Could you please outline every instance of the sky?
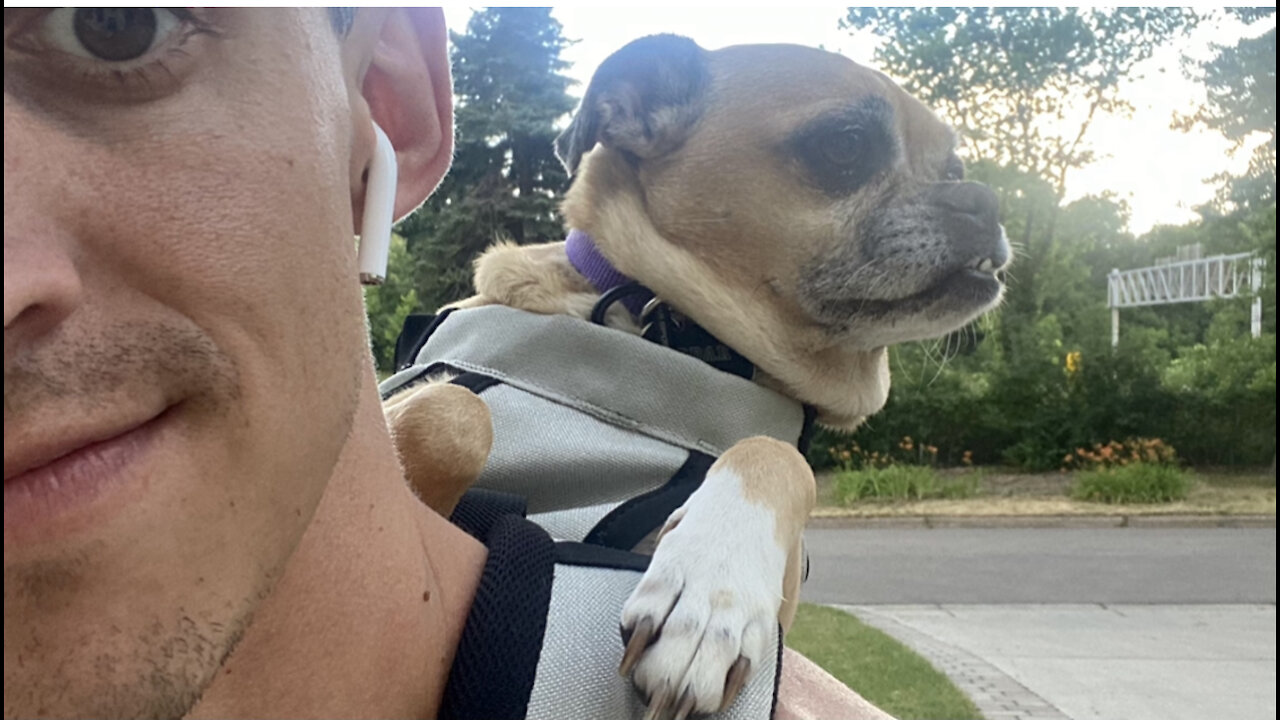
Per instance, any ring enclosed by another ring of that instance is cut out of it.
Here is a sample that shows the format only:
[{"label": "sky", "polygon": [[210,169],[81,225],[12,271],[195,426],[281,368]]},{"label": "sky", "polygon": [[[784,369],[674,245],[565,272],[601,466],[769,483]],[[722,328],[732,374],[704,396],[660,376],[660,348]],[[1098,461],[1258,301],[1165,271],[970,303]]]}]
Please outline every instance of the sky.
[{"label": "sky", "polygon": [[[1260,34],[1233,19],[1197,28],[1190,36],[1164,48],[1135,70],[1141,78],[1129,81],[1122,92],[1135,108],[1130,116],[1107,115],[1096,119],[1086,138],[1099,156],[1093,164],[1071,171],[1066,180],[1067,201],[1110,190],[1130,205],[1130,230],[1138,235],[1158,224],[1183,224],[1197,218],[1192,208],[1212,198],[1215,188],[1204,180],[1222,171],[1241,173],[1248,165],[1249,146],[1232,155],[1230,143],[1219,134],[1202,128],[1185,134],[1169,127],[1175,112],[1190,113],[1204,100],[1203,88],[1182,76],[1180,60],[1184,53],[1204,60],[1213,56],[1212,44],[1233,44],[1245,34]],[[776,5],[769,7],[660,3],[637,6],[606,5],[555,7],[552,14],[562,23],[564,37],[578,41],[561,54],[572,66],[566,73],[581,84],[572,91],[580,96],[595,69],[608,55],[632,39],[662,31],[686,35],[708,49],[743,43],[793,43],[822,47],[873,67],[877,38],[869,33],[855,34],[837,27],[845,6]],[[454,31],[463,32],[472,11],[463,5],[446,8],[447,23]]]}]

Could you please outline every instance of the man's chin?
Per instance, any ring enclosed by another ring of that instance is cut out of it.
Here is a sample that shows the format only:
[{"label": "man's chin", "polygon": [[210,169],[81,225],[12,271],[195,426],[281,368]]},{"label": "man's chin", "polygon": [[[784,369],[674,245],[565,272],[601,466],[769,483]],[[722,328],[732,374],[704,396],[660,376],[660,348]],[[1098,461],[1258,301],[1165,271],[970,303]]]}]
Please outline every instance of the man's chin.
[{"label": "man's chin", "polygon": [[188,714],[240,637],[244,623],[223,624],[198,621],[179,612],[165,620],[155,617],[140,625],[141,614],[128,624],[92,619],[74,628],[33,628],[34,633],[11,622],[6,607],[4,700],[6,717],[32,717],[36,716],[174,718]]}]

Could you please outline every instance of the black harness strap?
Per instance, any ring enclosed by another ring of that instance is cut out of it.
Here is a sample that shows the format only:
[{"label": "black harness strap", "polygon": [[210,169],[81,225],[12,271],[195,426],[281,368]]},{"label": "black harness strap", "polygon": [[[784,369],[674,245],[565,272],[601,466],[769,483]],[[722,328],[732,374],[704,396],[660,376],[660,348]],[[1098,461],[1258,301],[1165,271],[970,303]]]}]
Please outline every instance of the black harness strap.
[{"label": "black harness strap", "polygon": [[692,450],[685,462],[665,485],[630,499],[615,508],[597,523],[587,535],[582,542],[625,550],[630,550],[656,528],[660,528],[672,512],[681,506],[701,484],[715,460],[712,456]]}]

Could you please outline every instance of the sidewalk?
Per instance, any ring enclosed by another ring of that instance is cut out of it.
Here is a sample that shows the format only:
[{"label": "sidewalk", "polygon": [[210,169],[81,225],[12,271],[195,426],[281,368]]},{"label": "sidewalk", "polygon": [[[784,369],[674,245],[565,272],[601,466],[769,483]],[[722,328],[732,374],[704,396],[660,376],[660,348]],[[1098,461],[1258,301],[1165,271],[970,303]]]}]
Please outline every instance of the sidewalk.
[{"label": "sidewalk", "polygon": [[1206,720],[1213,717],[1237,720],[1273,720],[1276,716],[1276,605],[946,605],[834,605],[899,639],[930,660],[974,700],[988,720]]}]

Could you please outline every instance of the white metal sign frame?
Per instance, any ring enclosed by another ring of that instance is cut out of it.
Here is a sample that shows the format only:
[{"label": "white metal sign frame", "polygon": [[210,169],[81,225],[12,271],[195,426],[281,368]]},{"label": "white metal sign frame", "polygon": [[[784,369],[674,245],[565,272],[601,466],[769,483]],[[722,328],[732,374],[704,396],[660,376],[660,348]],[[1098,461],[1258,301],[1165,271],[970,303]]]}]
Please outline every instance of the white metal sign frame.
[{"label": "white metal sign frame", "polygon": [[1108,278],[1108,304],[1112,312],[1112,347],[1119,344],[1119,310],[1123,308],[1207,301],[1212,299],[1254,295],[1251,314],[1251,335],[1256,338],[1261,335],[1261,298],[1256,295],[1262,284],[1263,260],[1250,253],[1238,253],[1171,262],[1166,264],[1124,271],[1113,269]]}]

